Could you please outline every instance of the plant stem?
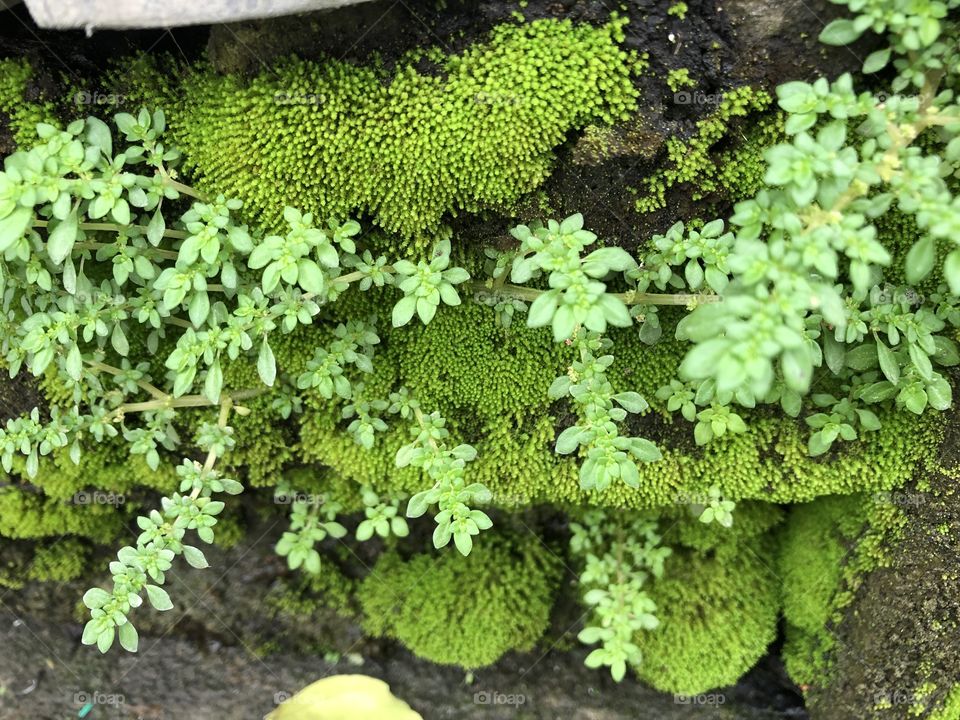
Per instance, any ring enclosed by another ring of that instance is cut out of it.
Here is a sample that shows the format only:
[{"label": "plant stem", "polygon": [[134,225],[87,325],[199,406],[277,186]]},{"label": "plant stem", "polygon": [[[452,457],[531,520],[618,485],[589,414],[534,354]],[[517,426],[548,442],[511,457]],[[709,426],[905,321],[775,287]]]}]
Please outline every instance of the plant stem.
[{"label": "plant stem", "polygon": [[[229,395],[220,402],[220,412],[218,418],[218,425],[221,429],[226,427],[230,413],[233,407],[233,397]],[[208,453],[203,466],[203,474],[209,473],[217,459],[217,454],[213,448]],[[192,491],[190,497],[195,500],[199,495],[201,488],[197,487]]]},{"label": "plant stem", "polygon": [[203,194],[189,186],[172,179],[168,176],[165,181],[166,184],[184,195],[206,202],[209,199]]},{"label": "plant stem", "polygon": [[[164,394],[163,396],[154,400],[135,403],[122,404],[116,411],[119,418],[128,413],[145,412],[170,408],[203,407],[219,404],[211,401],[206,396],[197,394],[191,395],[185,395],[178,398]],[[228,400],[232,403],[255,397],[267,392],[270,388],[248,389],[226,394],[224,400],[220,403],[221,405]]]},{"label": "plant stem", "polygon": [[[685,306],[722,301],[722,297],[715,294],[651,293],[632,291],[613,294],[627,305],[656,305]],[[532,301],[549,291],[505,283],[495,289],[496,293],[527,301]],[[495,292],[487,282],[473,281],[468,285],[476,292]]]},{"label": "plant stem", "polygon": [[[136,384],[151,395],[156,399],[166,399],[168,395],[150,383],[141,380],[136,382]],[[113,366],[97,361],[87,361],[88,365],[93,368],[110,374],[116,376],[123,374],[124,371]]]},{"label": "plant stem", "polygon": [[[133,228],[141,230],[146,234],[147,226],[143,225],[122,225],[117,223],[101,222],[82,222],[78,224],[79,229],[95,231],[121,232]],[[163,236],[175,239],[185,239],[190,236],[187,232],[168,229],[164,231]],[[50,222],[43,220],[34,220],[33,227],[40,228],[47,227]],[[174,260],[177,254],[173,254]]]},{"label": "plant stem", "polygon": [[[137,249],[137,253],[143,253],[152,255],[164,259],[175,260],[179,257],[177,252],[164,250],[157,248],[150,247],[148,248]],[[73,248],[81,250],[97,250],[103,248],[113,247],[113,245],[107,243],[86,242],[75,244]]]}]

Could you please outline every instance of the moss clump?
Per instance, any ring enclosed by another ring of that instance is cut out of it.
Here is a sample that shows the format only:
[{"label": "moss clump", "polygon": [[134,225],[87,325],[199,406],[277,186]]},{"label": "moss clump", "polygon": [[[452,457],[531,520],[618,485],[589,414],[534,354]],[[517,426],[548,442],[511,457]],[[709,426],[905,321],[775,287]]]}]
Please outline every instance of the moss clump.
[{"label": "moss clump", "polygon": [[6,118],[15,146],[29,145],[36,140],[36,125],[41,122],[56,123],[53,104],[48,101],[31,102],[26,99],[27,86],[33,76],[33,69],[26,60],[17,58],[0,59],[0,111]]},{"label": "moss clump", "polygon": [[424,238],[437,231],[446,213],[508,207],[547,178],[553,163],[553,148],[563,142],[568,131],[596,121],[611,122],[627,118],[638,96],[630,78],[636,67],[633,56],[619,47],[626,19],[615,19],[601,27],[544,19],[525,24],[504,24],[493,29],[488,40],[446,58],[435,73],[423,74],[410,62],[401,62],[391,74],[380,68],[330,60],[318,63],[292,59],[248,82],[203,71],[190,73],[171,101],[180,108],[170,116],[170,126],[200,186],[243,199],[252,218],[270,226],[278,222],[284,204],[325,216],[367,212],[381,228],[408,238]]},{"label": "moss clump", "polygon": [[487,421],[519,416],[546,409],[550,402],[547,391],[555,376],[563,372],[570,359],[570,353],[563,350],[563,346],[552,342],[548,329],[529,330],[522,322],[514,323],[507,330],[498,325],[489,309],[471,302],[440,314],[427,326],[413,329],[398,356],[405,383],[416,395],[424,407],[435,408],[445,416],[462,413]]},{"label": "moss clump", "polygon": [[10,487],[0,489],[0,537],[12,539],[37,539],[58,538],[64,535],[75,535],[89,538],[101,544],[111,543],[123,530],[125,518],[115,507],[108,505],[75,505],[26,490]]},{"label": "moss clump", "polygon": [[39,581],[66,582],[80,576],[86,568],[89,554],[89,547],[77,539],[65,539],[50,546],[38,548],[27,574],[28,579]]},{"label": "moss clump", "polygon": [[842,619],[842,610],[850,604],[862,578],[868,571],[885,563],[886,555],[882,549],[884,541],[899,531],[905,522],[902,512],[882,494],[871,496],[855,494],[823,497],[813,502],[793,508],[784,530],[778,565],[783,582],[784,614],[786,621],[786,642],[783,653],[787,672],[798,685],[827,685],[835,640],[830,630]]},{"label": "moss clump", "polygon": [[556,557],[537,540],[490,535],[478,543],[468,557],[462,557],[452,552],[419,554],[406,561],[393,552],[383,554],[360,588],[359,599],[365,616],[364,627],[371,635],[396,638],[418,656],[440,664],[477,668],[490,665],[509,650],[530,650],[545,631],[562,570]]},{"label": "moss clump", "polygon": [[671,91],[675,92],[679,91],[682,87],[696,87],[696,82],[690,77],[688,68],[680,68],[669,71],[666,82]]},{"label": "moss clump", "polygon": [[944,704],[930,715],[930,720],[960,720],[960,685],[956,685],[948,695]]},{"label": "moss clump", "polygon": [[[672,138],[667,140],[667,166],[645,180],[647,194],[637,199],[636,206],[639,212],[649,212],[666,207],[666,191],[683,183],[690,187],[692,200],[698,200],[717,192],[732,200],[754,194],[760,188],[765,170],[763,151],[783,137],[783,122],[779,114],[763,114],[771,105],[772,99],[767,92],[749,87],[740,87],[725,93],[714,111],[705,119],[698,121],[694,135],[690,139]],[[752,117],[749,128],[734,134],[734,128],[744,117]],[[676,78],[667,82],[675,92],[680,86]],[[720,142],[733,136],[733,146]]]},{"label": "moss clump", "polygon": [[676,505],[666,507],[660,514],[661,526],[669,529],[664,535],[664,542],[672,546],[677,544],[703,552],[727,543],[743,541],[766,533],[784,519],[784,511],[777,505],[762,502],[750,501],[738,503],[734,515],[735,519],[732,527],[727,528],[717,523],[702,524],[693,508],[698,506],[702,507],[703,499],[679,495]]},{"label": "moss clump", "polygon": [[771,569],[775,560],[769,536],[738,542],[728,542],[707,553],[693,551],[676,553],[668,561],[668,568],[662,578],[651,583],[649,594],[656,604],[661,624],[656,630],[639,632],[634,638],[643,655],[642,663],[635,669],[641,679],[661,691],[691,695],[733,684],[756,663],[776,637],[780,598],[779,580]]}]

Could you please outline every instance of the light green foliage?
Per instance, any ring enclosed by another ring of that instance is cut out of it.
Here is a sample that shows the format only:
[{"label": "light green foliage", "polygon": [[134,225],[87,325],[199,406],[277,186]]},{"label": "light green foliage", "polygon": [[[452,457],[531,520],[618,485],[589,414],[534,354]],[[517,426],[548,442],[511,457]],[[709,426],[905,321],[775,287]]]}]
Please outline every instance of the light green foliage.
[{"label": "light green foliage", "polygon": [[636,261],[623,249],[615,247],[600,248],[583,257],[584,249],[595,242],[596,234],[583,229],[583,215],[575,214],[560,222],[549,220],[546,225],[536,224],[531,228],[520,224],[510,232],[520,243],[512,264],[510,279],[516,283],[526,283],[546,272],[551,289],[536,296],[528,311],[527,325],[531,327],[552,326],[555,341],[569,340],[581,324],[592,332],[603,333],[609,325],[626,328],[632,322],[622,298],[608,292],[602,279],[613,273],[628,271],[636,267]]},{"label": "light green foliage", "polygon": [[577,638],[585,644],[601,644],[586,657],[585,663],[589,668],[609,667],[613,679],[618,682],[623,679],[628,665],[635,667],[642,663],[642,653],[633,640],[634,634],[646,630],[655,630],[659,625],[656,606],[644,588],[648,577],[659,578],[663,575],[665,561],[672,553],[670,548],[658,546],[662,539],[657,530],[657,521],[643,517],[625,518],[620,514],[606,514],[601,511],[589,511],[580,522],[571,524],[570,550],[584,565],[579,580],[584,602],[590,610],[590,616]]},{"label": "light green foliage", "polygon": [[[276,547],[277,554],[286,558],[288,566],[292,571],[302,567],[307,572],[315,575],[321,573],[321,557],[314,545],[329,536],[336,539],[344,537],[348,530],[334,520],[342,508],[338,503],[310,502],[297,499],[292,506],[289,530],[284,532]],[[285,488],[281,485],[279,492],[284,492]]]},{"label": "light green foliage", "polygon": [[842,610],[850,604],[864,573],[887,562],[882,546],[899,532],[905,521],[902,511],[893,503],[883,501],[890,496],[879,493],[872,496],[860,494],[826,497],[792,509],[785,527],[778,562],[778,573],[783,579],[784,616],[787,623],[784,657],[786,668],[792,679],[799,684],[821,687],[827,684],[835,641],[830,630],[842,619]]},{"label": "light green foliage", "polygon": [[470,508],[472,505],[490,503],[491,493],[482,483],[467,483],[465,466],[476,458],[477,452],[473,446],[463,443],[451,447],[445,419],[436,412],[426,415],[419,409],[419,404],[402,390],[392,394],[390,412],[399,414],[403,418],[415,419],[416,424],[410,428],[415,440],[397,450],[396,464],[400,469],[409,466],[420,468],[434,483],[432,488],[413,495],[408,503],[406,514],[409,519],[422,516],[431,505],[437,504],[439,511],[435,517],[436,525],[433,535],[433,543],[436,548],[443,548],[452,540],[461,554],[468,555],[473,547],[473,537],[492,526],[492,521],[482,510]]},{"label": "light green foliage", "polygon": [[367,487],[362,494],[365,518],[359,523],[356,532],[356,540],[365,541],[376,535],[382,538],[393,536],[399,538],[405,537],[410,533],[406,520],[397,513],[402,498],[396,497],[384,501],[379,495]]},{"label": "light green foliage", "polygon": [[503,537],[491,535],[466,558],[447,553],[439,556],[420,554],[405,562],[394,551],[383,554],[361,586],[359,597],[365,615],[364,628],[372,634],[394,637],[419,656],[437,663],[477,668],[491,664],[509,650],[530,650],[546,630],[553,601],[562,573],[562,568],[555,555],[534,537]]},{"label": "light green foliage", "polygon": [[615,393],[605,374],[613,361],[613,355],[596,355],[609,349],[612,343],[594,333],[578,333],[573,342],[580,354],[580,359],[572,364],[567,374],[557,377],[547,393],[555,400],[569,395],[578,409],[579,419],[577,423],[567,428],[557,438],[555,448],[559,454],[568,454],[580,447],[584,450],[586,458],[580,469],[580,484],[583,489],[606,490],[614,480],[621,480],[631,488],[639,488],[639,472],[636,461],[651,463],[661,459],[661,453],[654,443],[644,438],[622,437],[615,423],[624,421],[628,413],[641,413],[649,407],[646,401],[636,392]]},{"label": "light green foliage", "polygon": [[[890,10],[897,3],[876,3],[867,11],[875,28],[890,26],[894,53],[913,52],[898,64],[897,91],[913,83],[921,94],[880,100],[869,92],[856,94],[849,74],[835,81],[791,82],[778,88],[779,105],[790,114],[785,127],[792,140],[767,151],[766,189],[738,204],[731,220],[737,230],[729,265],[740,281],[733,292],[724,292],[724,302],[699,308],[681,323],[679,333],[698,344],[681,365],[681,374],[690,379],[715,378],[719,389],[735,392],[747,389],[758,398],[770,392],[780,380],[794,392],[807,392],[819,367],[832,374],[841,391],[823,399],[830,410],[810,419],[815,431],[810,448],[813,453],[825,452],[836,438],[855,439],[859,429],[873,432],[878,424],[875,416],[856,412],[864,406],[888,402],[918,414],[928,407],[944,409],[951,403],[951,388],[935,366],[954,365],[958,360],[953,340],[939,333],[956,320],[955,297],[942,290],[926,299],[907,300],[909,288],[885,288],[881,269],[892,261],[889,251],[878,242],[872,219],[885,214],[895,201],[899,210],[913,216],[921,235],[905,257],[907,282],[918,283],[934,270],[937,241],[952,237],[953,199],[944,179],[953,161],[952,136],[960,130],[960,114],[950,92],[938,93],[942,63],[953,63],[950,46],[936,41],[940,30],[935,2],[915,16],[923,31]],[[823,32],[826,40],[838,43],[857,36],[870,22],[838,20]],[[937,135],[943,156],[929,154],[913,140],[929,129]],[[960,281],[951,252],[944,265],[944,277],[955,293]]]},{"label": "light green foliage", "polygon": [[703,502],[702,509],[698,515],[699,521],[704,524],[709,524],[715,522],[724,527],[730,528],[733,524],[733,511],[737,505],[732,501],[727,499],[723,496],[719,487],[713,484],[709,489],[706,497]]},{"label": "light green foliage", "polygon": [[[717,194],[737,200],[755,193],[762,185],[765,168],[763,153],[764,149],[783,138],[782,119],[765,112],[773,101],[768,93],[745,86],[725,92],[714,110],[705,118],[697,122],[695,134],[691,138],[672,137],[667,140],[667,166],[645,179],[644,188],[647,192],[636,201],[637,211],[648,212],[666,207],[666,191],[678,185],[689,186],[694,201]],[[735,144],[732,148],[721,149],[721,140],[732,137]],[[750,118],[747,125],[741,118]]]},{"label": "light green foliage", "polygon": [[393,327],[399,327],[405,325],[410,321],[415,312],[424,324],[428,324],[433,318],[442,301],[445,305],[456,306],[462,302],[453,284],[462,283],[469,279],[467,271],[459,267],[449,267],[449,258],[451,246],[449,240],[442,240],[435,245],[428,261],[420,261],[417,265],[405,260],[395,262],[393,268],[397,274],[396,283],[399,289],[404,292],[404,297],[394,305],[392,317]]},{"label": "light green foliage", "polygon": [[165,102],[182,102],[182,107],[171,115],[174,133],[202,187],[243,200],[249,217],[271,227],[278,225],[284,204],[325,216],[364,212],[385,230],[429,244],[447,213],[509,207],[547,178],[553,164],[553,148],[562,143],[567,132],[591,122],[621,121],[634,108],[637,94],[631,83],[632,55],[619,47],[625,19],[614,19],[602,27],[552,20],[500,25],[493,30],[488,40],[442,60],[436,74],[416,70],[416,58],[399,64],[393,73],[330,59],[319,63],[293,60],[248,82],[209,73],[191,73]]},{"label": "light green foliage", "polygon": [[707,553],[676,550],[663,577],[653,581],[647,592],[657,607],[660,625],[656,630],[637,633],[633,638],[644,659],[635,669],[640,679],[662,691],[690,695],[734,684],[765,652],[776,636],[780,601],[779,581],[771,570],[774,560],[768,538],[757,537],[737,542],[727,542]]},{"label": "light green foliage", "polygon": [[[213,469],[216,459],[237,445],[227,418],[251,412],[237,402],[263,394],[262,386],[283,388],[270,406],[278,417],[287,417],[303,403],[290,392],[293,385],[307,398],[353,400],[353,381],[345,371],[372,372],[371,356],[379,338],[362,320],[338,325],[328,346],[316,348],[295,379],[279,372],[269,333],[287,334],[312,322],[321,305],[337,298],[353,282],[383,286],[393,277],[383,261],[343,276],[340,263],[361,267],[366,261],[356,254],[357,223],[329,221],[325,230],[315,227],[311,216],[288,206],[282,215],[289,228],[283,236],[252,233],[231,219],[240,202],[220,196],[211,201],[175,179],[180,152],[159,140],[167,124],[163,112],[142,110],[136,116],[120,113],[114,120],[128,147],[121,151],[107,125],[94,117],[73,122],[63,132],[48,124],[37,125],[41,143],[8,157],[0,174],[0,289],[4,289],[2,352],[11,377],[24,368],[56,387],[62,404],[53,406],[47,422],[36,407],[29,415],[8,420],[0,433],[0,462],[5,472],[21,472],[28,478],[41,478],[41,466],[61,448],[75,465],[82,463],[84,439],[107,443],[121,436],[153,472],[159,468],[162,453],[182,444],[176,428],[177,409],[220,405],[219,421],[196,424],[194,443],[207,457],[203,464],[187,458],[177,469],[180,491],[162,499],[163,510],[137,518],[142,532],[135,547],[124,547],[111,567],[113,591],[96,588],[84,596],[92,616],[82,640],[106,651],[118,637],[123,648],[135,651],[139,637],[126,615],[141,604],[143,591],[158,611],[172,606],[161,586],[175,556],[182,554],[196,568],[207,565],[201,551],[182,542],[188,529],[210,544],[223,503],[210,497],[218,492],[240,493],[241,484]],[[224,364],[255,355],[258,388],[225,390]],[[369,406],[359,399],[343,411],[361,415],[351,428],[361,443],[370,444]],[[281,544],[292,565],[319,566],[319,558],[309,545]],[[470,552],[460,535],[490,521],[474,510],[467,528],[458,503],[453,508],[458,548]],[[165,375],[154,364],[130,359],[131,339],[142,341],[152,355],[163,346]],[[447,296],[467,274],[451,268],[438,289]],[[293,525],[312,541],[309,514],[296,512]],[[194,200],[174,223],[165,216],[185,196]],[[22,534],[29,525],[23,518],[6,535]],[[7,490],[5,500],[24,501],[17,490]],[[103,272],[92,259],[112,261]],[[202,394],[188,394],[202,382]],[[129,422],[140,414],[144,424]]]}]

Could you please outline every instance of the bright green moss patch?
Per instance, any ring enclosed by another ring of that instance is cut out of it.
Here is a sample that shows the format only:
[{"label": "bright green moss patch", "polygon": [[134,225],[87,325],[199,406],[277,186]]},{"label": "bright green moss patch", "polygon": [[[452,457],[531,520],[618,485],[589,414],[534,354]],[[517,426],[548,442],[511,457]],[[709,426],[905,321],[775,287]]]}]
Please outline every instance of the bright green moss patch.
[{"label": "bright green moss patch", "polygon": [[615,19],[601,27],[550,20],[497,26],[486,41],[443,60],[436,73],[424,74],[410,61],[401,62],[394,71],[330,60],[318,63],[293,59],[249,82],[199,71],[189,75],[173,100],[182,100],[180,112],[171,113],[171,128],[199,185],[242,199],[252,218],[273,226],[285,204],[323,216],[366,212],[384,229],[407,238],[421,238],[437,232],[445,215],[488,208],[508,208],[548,177],[554,162],[553,148],[562,143],[569,131],[592,122],[612,122],[627,118],[638,97],[631,80],[636,60],[618,45],[625,19]]},{"label": "bright green moss patch", "polygon": [[949,694],[943,706],[930,715],[930,720],[960,720],[960,685],[956,685]]},{"label": "bright green moss patch", "polygon": [[[695,134],[689,140],[675,137],[666,140],[668,156],[665,167],[645,179],[645,192],[636,202],[637,211],[649,212],[666,206],[666,191],[681,184],[690,186],[692,199],[699,200],[713,193],[719,193],[734,199],[750,196],[760,188],[765,168],[763,153],[766,148],[783,138],[782,120],[779,115],[763,114],[771,107],[772,99],[767,92],[749,87],[740,87],[725,93],[714,111],[706,118],[698,122]],[[682,85],[677,77],[667,80],[672,90],[677,91]],[[695,92],[684,92],[691,103],[703,95]],[[747,116],[752,119],[750,125],[733,133],[734,126],[740,127]]]},{"label": "bright green moss patch", "polygon": [[545,409],[550,403],[547,391],[555,375],[563,371],[571,358],[563,346],[553,342],[548,329],[529,330],[522,322],[513,323],[507,330],[496,323],[489,309],[474,303],[469,303],[438,314],[428,326],[412,328],[399,357],[406,385],[411,388],[424,406],[438,409],[445,417],[460,411],[490,421],[507,416],[517,416]]},{"label": "bright green moss patch", "polygon": [[905,519],[895,504],[884,502],[885,495],[855,494],[823,497],[811,503],[794,507],[785,526],[777,571],[783,578],[784,614],[786,621],[786,642],[783,654],[787,672],[800,685],[826,685],[831,664],[831,652],[836,645],[831,630],[842,618],[842,610],[852,602],[855,591],[865,573],[885,562],[882,543],[903,526]]},{"label": "bright green moss patch", "polygon": [[5,116],[16,146],[32,144],[36,138],[36,124],[42,122],[55,122],[52,103],[42,101],[38,103],[27,101],[25,96],[26,88],[33,74],[30,64],[25,59],[10,58],[0,60],[0,112]]},{"label": "bright green moss patch", "polygon": [[661,691],[690,695],[732,685],[756,663],[776,637],[780,598],[779,581],[772,569],[774,558],[769,538],[756,538],[743,542],[727,542],[710,553],[682,552],[670,557],[663,578],[653,581],[649,592],[657,607],[660,626],[654,630],[639,632],[634,638],[643,653],[642,663],[635,669],[641,679]]},{"label": "bright green moss patch", "polygon": [[386,635],[397,639],[417,655],[437,663],[472,668],[488,666],[509,650],[530,650],[548,627],[550,611],[563,569],[556,557],[535,537],[487,536],[466,558],[453,553],[423,553],[405,561],[393,552],[384,553],[362,585],[359,597],[365,616],[364,627],[372,635]]}]

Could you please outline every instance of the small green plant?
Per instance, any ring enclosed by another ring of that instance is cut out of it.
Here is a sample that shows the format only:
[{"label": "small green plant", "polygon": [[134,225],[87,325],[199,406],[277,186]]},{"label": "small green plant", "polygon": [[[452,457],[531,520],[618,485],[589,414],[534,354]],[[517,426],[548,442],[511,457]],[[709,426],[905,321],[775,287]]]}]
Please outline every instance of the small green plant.
[{"label": "small green plant", "polygon": [[687,68],[678,68],[680,69],[669,70],[666,81],[670,90],[675,93],[684,87],[696,87],[696,81],[691,78]]},{"label": "small green plant", "polygon": [[736,506],[734,502],[725,498],[717,485],[709,487],[707,499],[699,513],[698,520],[706,525],[715,522],[724,527],[731,527],[734,521],[733,512]]},{"label": "small green plant", "polygon": [[673,3],[667,11],[667,14],[676,17],[681,21],[685,19],[688,11],[688,7],[686,3],[681,0],[681,1]]},{"label": "small green plant", "polygon": [[641,651],[634,641],[634,635],[641,630],[655,630],[659,624],[656,605],[643,588],[649,576],[660,577],[663,573],[665,560],[672,554],[671,548],[661,546],[656,521],[640,517],[629,520],[608,515],[601,511],[589,511],[580,522],[571,524],[570,550],[583,564],[580,581],[583,600],[589,610],[589,620],[577,638],[587,645],[601,644],[586,657],[585,663],[589,668],[609,667],[612,678],[618,682],[623,679],[628,665],[639,665],[642,661]]}]

